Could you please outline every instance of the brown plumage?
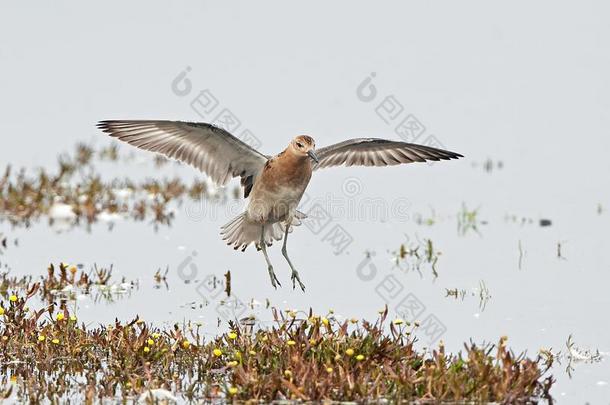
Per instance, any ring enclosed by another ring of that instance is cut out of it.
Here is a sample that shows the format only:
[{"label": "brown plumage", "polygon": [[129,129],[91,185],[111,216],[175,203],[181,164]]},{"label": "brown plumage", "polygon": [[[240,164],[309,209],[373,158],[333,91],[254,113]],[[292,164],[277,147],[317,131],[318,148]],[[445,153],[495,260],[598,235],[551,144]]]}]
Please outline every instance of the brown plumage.
[{"label": "brown plumage", "polygon": [[297,283],[304,289],[299,277],[286,252],[287,237],[293,226],[299,226],[305,215],[296,210],[314,170],[332,166],[389,166],[407,163],[456,159],[463,156],[457,153],[426,146],[374,138],[359,138],[316,149],[314,139],[306,135],[299,135],[292,140],[284,151],[273,157],[261,154],[228,132],[210,124],[173,121],[101,121],[97,126],[111,136],[145,150],[156,152],[192,165],[208,175],[216,184],[225,185],[232,177],[240,177],[245,197],[250,199],[246,210],[221,228],[221,234],[228,244],[243,251],[252,243],[264,253],[273,287],[279,284],[265,249],[276,240],[284,239],[282,251],[292,270],[293,288]]}]

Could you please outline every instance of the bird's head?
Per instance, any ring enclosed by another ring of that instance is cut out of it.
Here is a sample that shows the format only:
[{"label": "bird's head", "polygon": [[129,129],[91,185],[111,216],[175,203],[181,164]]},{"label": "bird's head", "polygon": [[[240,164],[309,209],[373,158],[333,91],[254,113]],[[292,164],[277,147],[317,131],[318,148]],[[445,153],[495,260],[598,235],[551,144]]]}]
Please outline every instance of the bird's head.
[{"label": "bird's head", "polygon": [[307,156],[316,162],[318,162],[318,158],[315,152],[315,143],[314,139],[309,136],[305,135],[299,135],[292,140],[289,146],[289,148],[295,155],[304,157]]}]

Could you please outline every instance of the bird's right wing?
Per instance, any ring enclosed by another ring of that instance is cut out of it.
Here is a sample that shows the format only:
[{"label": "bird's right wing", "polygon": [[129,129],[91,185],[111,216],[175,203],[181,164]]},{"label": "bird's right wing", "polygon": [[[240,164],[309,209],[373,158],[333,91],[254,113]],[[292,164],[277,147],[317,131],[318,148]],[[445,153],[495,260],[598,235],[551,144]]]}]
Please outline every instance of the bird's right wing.
[{"label": "bird's right wing", "polygon": [[219,185],[225,185],[231,178],[240,176],[246,197],[252,187],[255,177],[262,169],[269,158],[255,150],[228,132],[211,124],[170,121],[109,120],[99,122],[98,127],[104,132],[113,137],[142,149],[162,154],[193,166],[208,175],[212,181]]}]

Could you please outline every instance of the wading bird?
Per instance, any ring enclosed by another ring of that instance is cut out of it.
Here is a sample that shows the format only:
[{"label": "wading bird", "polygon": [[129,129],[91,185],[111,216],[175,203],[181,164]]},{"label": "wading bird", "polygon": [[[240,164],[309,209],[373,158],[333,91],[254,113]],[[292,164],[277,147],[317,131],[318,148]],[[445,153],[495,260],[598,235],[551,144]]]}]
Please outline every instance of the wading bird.
[{"label": "wading bird", "polygon": [[314,139],[305,135],[294,137],[285,150],[274,156],[267,156],[255,150],[225,130],[210,124],[173,121],[108,120],[99,122],[98,127],[113,137],[142,149],[159,153],[189,164],[206,174],[218,185],[225,185],[231,178],[240,177],[245,199],[250,197],[246,210],[221,228],[221,235],[227,244],[243,251],[252,243],[263,252],[273,288],[280,284],[275,274],[266,249],[274,241],[283,239],[282,253],[292,270],[291,280],[295,289],[296,282],[304,292],[305,287],[287,253],[287,238],[292,226],[300,225],[304,216],[297,208],[314,170],[332,166],[388,166],[408,163],[456,159],[463,156],[457,153],[420,145],[374,138],[352,139],[325,147],[316,149]]}]

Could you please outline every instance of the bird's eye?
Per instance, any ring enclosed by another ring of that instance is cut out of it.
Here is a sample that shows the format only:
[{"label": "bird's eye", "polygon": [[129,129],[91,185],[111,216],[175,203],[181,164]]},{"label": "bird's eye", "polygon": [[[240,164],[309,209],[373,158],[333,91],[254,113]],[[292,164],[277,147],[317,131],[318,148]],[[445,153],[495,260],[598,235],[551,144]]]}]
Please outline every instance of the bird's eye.
[{"label": "bird's eye", "polygon": [[296,143],[299,148],[302,148],[303,146],[304,145],[299,142]]}]

